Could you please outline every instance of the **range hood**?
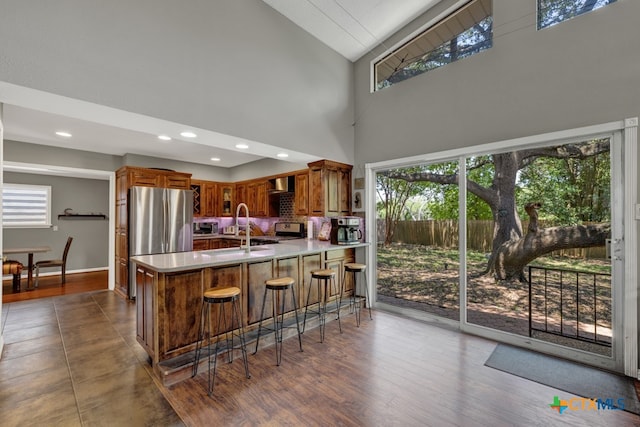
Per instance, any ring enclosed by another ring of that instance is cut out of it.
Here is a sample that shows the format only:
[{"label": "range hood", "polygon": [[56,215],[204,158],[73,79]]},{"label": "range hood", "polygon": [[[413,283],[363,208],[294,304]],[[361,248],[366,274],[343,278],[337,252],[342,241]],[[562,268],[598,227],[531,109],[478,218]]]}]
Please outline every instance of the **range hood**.
[{"label": "range hood", "polygon": [[272,189],[269,190],[269,194],[290,193],[294,193],[295,181],[295,176],[288,176],[286,177],[279,177],[272,180],[274,184]]}]

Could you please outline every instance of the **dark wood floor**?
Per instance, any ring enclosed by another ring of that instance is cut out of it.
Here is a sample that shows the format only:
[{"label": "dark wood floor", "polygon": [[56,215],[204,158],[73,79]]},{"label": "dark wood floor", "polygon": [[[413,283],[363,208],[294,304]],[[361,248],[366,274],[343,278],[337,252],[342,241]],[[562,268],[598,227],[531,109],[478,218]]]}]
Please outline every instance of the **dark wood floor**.
[{"label": "dark wood floor", "polygon": [[[318,329],[307,330],[303,336],[303,352],[299,352],[296,338],[285,340],[281,367],[276,366],[274,348],[268,347],[249,357],[251,379],[245,378],[241,360],[219,364],[213,398],[206,393],[206,372],[167,388],[152,375],[147,356],[135,340],[135,306],[109,290],[4,304],[6,350],[0,363],[0,410],[10,426],[39,421],[61,421],[61,402],[65,402],[69,425],[125,423],[131,425],[180,425],[177,417],[188,426],[232,425],[379,426],[627,426],[640,425],[640,417],[624,411],[566,411],[561,415],[549,408],[555,396],[570,398],[570,394],[484,366],[497,343],[449,329],[374,310],[373,321],[364,316],[359,329],[352,314],[343,318],[341,335],[334,320],[327,324],[325,343],[320,343]],[[68,375],[63,390],[48,371]],[[50,364],[54,344],[60,347],[56,364]],[[46,319],[56,324],[44,330],[45,312],[54,314]],[[59,336],[54,343],[47,343],[51,334]],[[44,392],[51,394],[51,401],[43,401]],[[43,382],[52,384],[44,389]]]},{"label": "dark wood floor", "polygon": [[[108,289],[108,270],[103,270],[94,272],[85,273],[67,274],[65,286],[61,286],[61,279],[59,275],[44,276],[40,277],[38,288],[31,290],[23,290],[14,294],[11,280],[3,280],[3,289],[2,302],[7,303],[63,295],[79,293],[90,291]],[[26,278],[22,278],[22,289],[26,288]]]}]

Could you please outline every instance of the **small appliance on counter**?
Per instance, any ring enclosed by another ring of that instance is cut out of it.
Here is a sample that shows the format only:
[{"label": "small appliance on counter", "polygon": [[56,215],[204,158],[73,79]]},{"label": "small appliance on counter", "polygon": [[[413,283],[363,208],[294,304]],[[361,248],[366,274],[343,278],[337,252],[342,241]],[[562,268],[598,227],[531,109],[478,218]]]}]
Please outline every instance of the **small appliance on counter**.
[{"label": "small appliance on counter", "polygon": [[223,226],[222,234],[227,235],[235,235],[235,231],[236,227],[234,226],[225,226],[224,228]]},{"label": "small appliance on counter", "polygon": [[193,225],[193,231],[194,235],[207,234],[214,234],[212,235],[218,234],[218,222],[195,222]]},{"label": "small appliance on counter", "polygon": [[343,245],[355,244],[359,243],[362,237],[362,232],[360,229],[360,218],[353,216],[345,216],[339,217],[331,218],[331,225],[330,240],[332,244]]}]

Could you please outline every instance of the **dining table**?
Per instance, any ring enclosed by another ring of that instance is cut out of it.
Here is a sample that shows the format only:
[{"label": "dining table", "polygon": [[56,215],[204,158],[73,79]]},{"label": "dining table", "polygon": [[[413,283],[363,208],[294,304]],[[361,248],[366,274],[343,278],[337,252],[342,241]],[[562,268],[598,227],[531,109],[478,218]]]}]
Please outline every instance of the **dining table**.
[{"label": "dining table", "polygon": [[27,284],[27,290],[33,289],[32,285],[33,283],[33,278],[34,256],[35,253],[42,253],[51,251],[51,248],[48,246],[34,246],[30,247],[2,248],[3,255],[18,254],[28,254]]}]

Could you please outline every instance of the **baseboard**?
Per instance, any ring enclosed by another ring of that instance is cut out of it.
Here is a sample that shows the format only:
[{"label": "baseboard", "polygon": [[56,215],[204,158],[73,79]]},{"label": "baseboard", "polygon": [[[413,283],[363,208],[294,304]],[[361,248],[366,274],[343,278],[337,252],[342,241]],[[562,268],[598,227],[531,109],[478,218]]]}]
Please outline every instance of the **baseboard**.
[{"label": "baseboard", "polygon": [[[69,270],[66,271],[66,274],[83,273],[102,271],[108,270],[108,267],[98,267],[94,268]],[[47,272],[43,272],[38,275],[42,277],[59,275],[61,274],[59,270],[57,271]],[[4,280],[12,279],[13,275],[3,275],[2,278]],[[21,278],[27,278],[26,270],[23,270],[23,273],[21,274]]]}]

